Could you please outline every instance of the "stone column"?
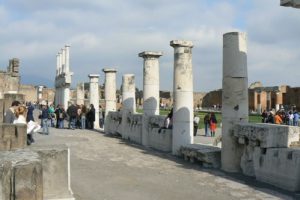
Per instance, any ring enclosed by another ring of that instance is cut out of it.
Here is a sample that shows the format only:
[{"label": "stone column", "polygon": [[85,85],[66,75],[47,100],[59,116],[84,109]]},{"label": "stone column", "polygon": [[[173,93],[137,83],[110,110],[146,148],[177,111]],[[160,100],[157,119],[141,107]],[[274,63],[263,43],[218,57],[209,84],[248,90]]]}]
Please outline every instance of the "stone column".
[{"label": "stone column", "polygon": [[84,83],[79,83],[77,86],[76,91],[76,95],[77,99],[76,103],[79,105],[83,105],[82,104],[84,105]]},{"label": "stone column", "polygon": [[64,62],[65,66],[65,72],[67,75],[70,71],[70,61],[69,52],[70,46],[69,45],[65,45],[65,64]]},{"label": "stone column", "polygon": [[127,117],[129,113],[134,113],[136,112],[135,85],[135,78],[134,74],[124,74],[122,80],[122,99],[123,97],[122,104],[122,125],[121,123],[122,129],[122,138],[127,139],[128,139],[127,124]]},{"label": "stone column", "polygon": [[95,109],[95,117],[94,128],[100,128],[99,125],[99,74],[89,74],[90,82],[90,91],[89,89],[90,96],[90,104],[93,104]]},{"label": "stone column", "polygon": [[223,35],[223,81],[222,104],[222,142],[221,161],[223,170],[229,172],[240,172],[240,163],[242,152],[242,147],[238,145],[237,139],[233,137],[232,130],[235,124],[239,122],[248,122],[248,111],[249,107],[248,98],[248,86],[247,63],[247,48],[246,33],[231,32]]},{"label": "stone column", "polygon": [[257,113],[260,114],[262,113],[261,96],[261,92],[257,92]]},{"label": "stone column", "polygon": [[62,57],[61,59],[62,56],[60,51],[58,54],[58,67],[59,65],[58,77],[61,73],[62,75],[62,62],[61,61]]},{"label": "stone column", "polygon": [[173,114],[173,142],[172,153],[175,155],[179,155],[179,150],[181,146],[193,143],[193,81],[192,58],[192,49],[193,45],[191,41],[174,40],[169,43],[174,49],[174,74],[173,91],[174,95]]},{"label": "stone column", "polygon": [[56,76],[58,76],[60,71],[60,64],[59,66],[60,62],[60,56],[59,52],[56,56],[56,62],[57,60],[56,65]]},{"label": "stone column", "polygon": [[267,110],[271,110],[272,109],[271,106],[271,92],[269,91],[265,92],[267,93]]},{"label": "stone column", "polygon": [[65,48],[61,49],[61,61],[62,73],[65,73],[65,49],[63,49]]},{"label": "stone column", "polygon": [[143,124],[142,143],[144,146],[148,146],[148,117],[154,115],[159,115],[159,60],[158,60],[161,55],[162,57],[162,52],[156,52],[146,51],[139,54],[139,57],[141,57],[144,59],[143,68],[143,76],[144,74],[143,81]]},{"label": "stone column", "polygon": [[116,111],[116,74],[117,70],[116,69],[112,69],[106,68],[102,70],[105,74],[105,120],[108,113],[108,112],[112,111]]},{"label": "stone column", "polygon": [[70,88],[66,86],[63,88],[63,102],[64,108],[66,111],[69,105],[70,99]]},{"label": "stone column", "polygon": [[275,108],[276,112],[280,110],[280,92],[276,92],[276,97]]}]

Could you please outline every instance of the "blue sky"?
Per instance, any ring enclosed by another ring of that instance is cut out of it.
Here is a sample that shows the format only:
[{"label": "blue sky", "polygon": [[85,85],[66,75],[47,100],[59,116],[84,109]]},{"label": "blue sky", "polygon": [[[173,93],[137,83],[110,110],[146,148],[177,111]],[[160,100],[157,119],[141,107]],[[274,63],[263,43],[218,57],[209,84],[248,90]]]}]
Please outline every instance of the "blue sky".
[{"label": "blue sky", "polygon": [[172,90],[173,78],[173,49],[169,46],[169,42],[174,39],[184,39],[193,41],[194,45],[193,51],[194,91],[208,91],[222,88],[222,35],[227,32],[236,31],[245,31],[248,35],[248,64],[249,84],[256,81],[260,81],[266,86],[287,84],[293,86],[300,86],[299,76],[300,46],[300,10],[279,6],[279,0],[238,0],[189,0],[185,1],[179,0],[72,0],[0,0],[0,68],[4,69],[7,65],[10,58],[17,57],[21,59],[21,74],[23,83],[42,84],[53,86],[56,64],[56,53],[66,44],[70,44],[71,69],[74,73],[73,80],[73,86],[80,82],[88,80],[88,73],[99,73],[101,85],[104,80],[103,67],[114,67],[118,68],[117,83],[119,88],[122,74],[127,73],[134,73],[136,77],[136,86],[142,89],[142,59],[138,57],[138,53],[145,51],[163,51],[164,55],[160,59],[160,89],[165,90]]}]

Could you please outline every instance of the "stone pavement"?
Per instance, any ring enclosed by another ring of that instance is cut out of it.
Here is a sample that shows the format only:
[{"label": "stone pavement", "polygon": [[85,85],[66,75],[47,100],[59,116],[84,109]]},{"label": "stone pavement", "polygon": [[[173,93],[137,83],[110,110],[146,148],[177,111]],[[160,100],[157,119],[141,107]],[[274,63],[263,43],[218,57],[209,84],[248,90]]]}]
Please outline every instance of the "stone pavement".
[{"label": "stone pavement", "polygon": [[[221,171],[201,167],[201,166],[187,162],[180,158],[173,157],[172,155],[159,152],[150,149],[146,149],[139,145],[131,144],[118,138],[114,138],[106,136],[99,131],[58,129],[50,128],[50,136],[35,134],[36,143],[43,144],[65,144],[69,146],[71,150],[71,187],[77,200],[154,200],[159,199],[166,200],[170,199],[175,200],[189,199],[190,200],[203,199],[208,200],[219,199],[223,200],[228,199],[232,200],[237,199],[249,200],[256,199],[295,199],[300,198],[297,194],[284,191],[263,183],[258,182],[251,178],[239,175],[225,173]],[[196,141],[208,142],[213,139],[201,136],[197,136]]]}]

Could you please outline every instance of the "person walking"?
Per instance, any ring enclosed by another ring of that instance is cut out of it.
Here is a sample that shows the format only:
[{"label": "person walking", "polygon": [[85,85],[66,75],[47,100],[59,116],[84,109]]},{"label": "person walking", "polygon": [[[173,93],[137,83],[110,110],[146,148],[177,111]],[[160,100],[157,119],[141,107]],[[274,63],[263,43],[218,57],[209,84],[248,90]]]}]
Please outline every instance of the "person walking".
[{"label": "person walking", "polygon": [[100,128],[103,128],[104,123],[103,110],[101,105],[99,105],[99,124]]},{"label": "person walking", "polygon": [[194,136],[194,138],[197,134],[198,126],[199,126],[200,118],[198,115],[194,114],[193,126]]},{"label": "person walking", "polygon": [[204,121],[205,131],[205,136],[208,137],[209,136],[208,133],[208,129],[210,125],[210,117],[208,112],[204,117]]},{"label": "person walking", "polygon": [[58,105],[55,111],[56,119],[57,119],[57,123],[56,128],[58,128],[63,129],[64,127],[65,112],[63,108],[62,109],[62,105]]},{"label": "person walking", "polygon": [[215,114],[212,112],[210,116],[210,124],[211,136],[214,137],[215,137],[215,134],[217,126],[217,120]]},{"label": "person walking", "polygon": [[86,119],[87,109],[85,105],[81,105],[81,129],[86,129]]},{"label": "person walking", "polygon": [[296,126],[298,126],[299,120],[299,114],[296,110],[294,113],[293,125]]},{"label": "person walking", "polygon": [[95,109],[93,104],[91,104],[90,107],[89,111],[87,113],[87,119],[88,125],[88,129],[94,129],[95,115]]},{"label": "person walking", "polygon": [[77,108],[72,102],[71,105],[68,107],[67,112],[67,113],[69,117],[69,128],[73,130],[75,129],[75,125],[77,117]]},{"label": "person walking", "polygon": [[31,103],[30,101],[28,104],[27,111],[26,122],[33,121],[34,121],[33,113],[34,109],[34,107]]},{"label": "person walking", "polygon": [[48,120],[49,112],[47,106],[48,105],[42,105],[41,118],[41,123],[43,132],[42,133],[46,135],[49,135]]}]

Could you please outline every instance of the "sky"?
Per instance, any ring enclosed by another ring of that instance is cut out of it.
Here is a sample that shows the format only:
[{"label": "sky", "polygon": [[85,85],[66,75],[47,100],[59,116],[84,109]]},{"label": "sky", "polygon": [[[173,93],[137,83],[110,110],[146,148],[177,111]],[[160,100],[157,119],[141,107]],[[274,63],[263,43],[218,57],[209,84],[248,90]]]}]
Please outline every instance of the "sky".
[{"label": "sky", "polygon": [[193,42],[193,59],[194,91],[205,92],[222,88],[222,39],[224,33],[235,31],[247,32],[248,56],[248,82],[261,81],[264,86],[289,85],[293,87],[300,86],[300,9],[281,7],[279,0],[160,0],[31,0],[0,0],[0,69],[5,69],[10,58],[16,57],[20,59],[21,82],[25,84],[44,85],[54,88],[54,83],[56,67],[56,54],[66,44],[70,45],[70,68],[74,74],[72,80],[73,87],[80,82],[89,82],[88,74],[93,73],[100,74],[100,85],[104,82],[103,67],[117,68],[117,88],[121,83],[123,73],[134,73],[136,77],[136,87],[142,90],[143,59],[138,57],[138,53],[145,51],[163,51],[164,55],[160,59],[160,90],[172,90],[173,80],[173,71],[174,49],[169,45],[171,40],[189,40]]}]

